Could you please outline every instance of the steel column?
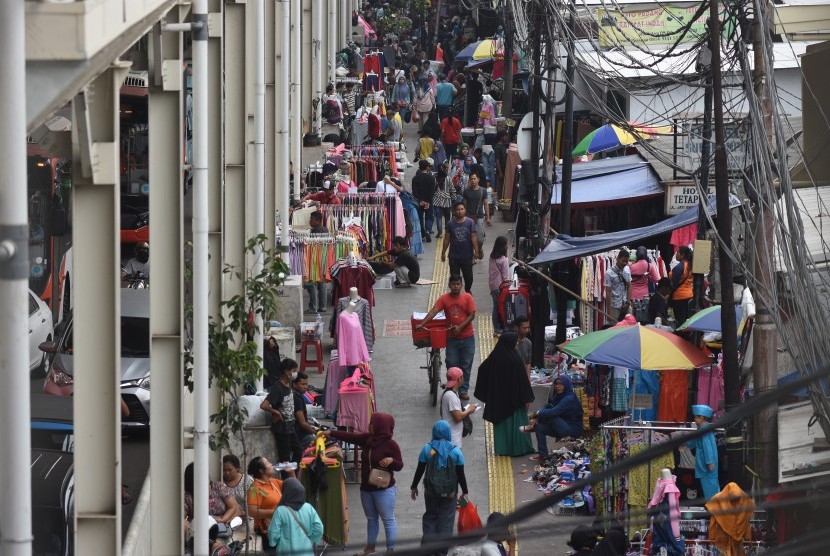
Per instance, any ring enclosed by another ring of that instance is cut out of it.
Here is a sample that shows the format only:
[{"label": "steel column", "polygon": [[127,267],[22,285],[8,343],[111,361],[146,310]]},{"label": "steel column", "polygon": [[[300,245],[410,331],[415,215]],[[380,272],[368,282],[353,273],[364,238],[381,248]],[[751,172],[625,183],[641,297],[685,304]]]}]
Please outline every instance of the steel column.
[{"label": "steel column", "polygon": [[79,554],[107,553],[118,556],[121,552],[121,496],[120,333],[119,154],[119,94],[129,63],[118,62],[96,78],[73,100],[73,185],[74,241],[73,256],[75,297],[73,335],[75,368],[84,370],[74,376],[75,476],[75,551]]},{"label": "steel column", "polygon": [[0,73],[3,77],[1,87],[3,101],[0,105],[0,120],[3,124],[3,131],[0,135],[0,150],[4,157],[4,169],[0,176],[0,305],[3,309],[3,317],[0,321],[0,375],[5,379],[0,393],[0,498],[6,502],[0,508],[0,553],[12,556],[27,556],[32,554],[32,518],[30,469],[31,455],[28,314],[28,235],[26,132],[25,42],[24,2],[5,2],[0,9]]}]

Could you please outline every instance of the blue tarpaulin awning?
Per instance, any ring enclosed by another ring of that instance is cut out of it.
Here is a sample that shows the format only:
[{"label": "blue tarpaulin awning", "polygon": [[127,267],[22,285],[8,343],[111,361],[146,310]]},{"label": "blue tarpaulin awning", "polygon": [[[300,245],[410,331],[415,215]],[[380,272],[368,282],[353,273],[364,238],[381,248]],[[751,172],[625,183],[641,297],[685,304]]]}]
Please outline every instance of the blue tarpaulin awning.
[{"label": "blue tarpaulin awning", "polygon": [[[659,177],[653,170],[648,162],[638,155],[628,155],[581,163],[573,164],[571,199],[572,205],[587,204],[591,205],[620,203],[664,194],[664,190],[659,181]],[[561,166],[556,166],[557,182],[553,187],[551,201],[551,205],[559,205],[561,201]]]},{"label": "blue tarpaulin awning", "polygon": [[[603,252],[655,236],[664,234],[696,222],[698,218],[698,207],[691,207],[684,212],[652,225],[639,228],[584,237],[572,237],[562,234],[555,237],[536,258],[531,261],[531,265],[550,263]],[[716,215],[714,195],[708,201],[709,214]],[[730,207],[735,208],[741,204],[736,196],[730,194]]]}]

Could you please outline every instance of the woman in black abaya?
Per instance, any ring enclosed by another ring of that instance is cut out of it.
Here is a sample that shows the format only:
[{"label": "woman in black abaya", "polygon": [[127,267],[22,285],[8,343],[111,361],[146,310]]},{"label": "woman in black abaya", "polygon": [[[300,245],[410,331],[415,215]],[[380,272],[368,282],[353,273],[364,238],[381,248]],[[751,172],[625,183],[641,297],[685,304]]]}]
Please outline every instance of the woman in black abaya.
[{"label": "woman in black abaya", "polygon": [[495,455],[514,456],[525,455],[534,451],[531,439],[518,428],[528,424],[527,410],[534,397],[524,364],[516,349],[518,337],[514,331],[502,334],[492,352],[479,367],[474,395],[485,404],[484,419],[491,422],[494,426]]}]

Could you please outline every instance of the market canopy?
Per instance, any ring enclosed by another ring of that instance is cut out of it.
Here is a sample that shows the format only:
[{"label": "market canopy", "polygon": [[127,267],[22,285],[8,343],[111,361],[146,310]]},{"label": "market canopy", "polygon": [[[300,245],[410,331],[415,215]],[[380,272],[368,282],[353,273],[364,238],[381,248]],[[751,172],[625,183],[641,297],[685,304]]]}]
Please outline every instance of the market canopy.
[{"label": "market canopy", "polygon": [[[572,172],[571,203],[575,205],[590,203],[594,206],[651,197],[664,194],[664,190],[660,183],[659,178],[648,162],[638,155],[630,155],[574,164]],[[556,167],[557,179],[552,190],[551,205],[561,204],[561,164]]]},{"label": "market canopy", "polygon": [[[549,263],[600,253],[623,246],[632,244],[641,240],[670,232],[674,230],[697,222],[698,214],[698,207],[691,207],[685,211],[665,220],[649,226],[627,230],[584,237],[572,237],[562,234],[556,236],[534,260],[529,263],[533,265]],[[715,196],[710,196],[707,206],[710,214],[715,215]],[[735,195],[730,195],[730,209],[740,206],[740,201]]]}]

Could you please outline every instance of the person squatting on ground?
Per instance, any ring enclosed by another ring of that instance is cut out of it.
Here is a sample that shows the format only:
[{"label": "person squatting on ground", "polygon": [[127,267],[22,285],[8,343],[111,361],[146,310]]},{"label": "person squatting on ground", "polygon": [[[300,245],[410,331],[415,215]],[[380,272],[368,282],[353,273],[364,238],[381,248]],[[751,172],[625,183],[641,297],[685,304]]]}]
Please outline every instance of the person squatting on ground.
[{"label": "person squatting on ground", "polygon": [[[371,267],[377,275],[382,275],[394,272],[396,276],[395,286],[402,288],[407,288],[420,279],[420,268],[419,263],[416,258],[408,248],[406,239],[401,236],[396,236],[392,242],[392,248],[388,251],[376,254],[366,259]],[[375,262],[376,258],[384,257],[389,256],[394,259],[390,262],[386,263],[382,262]]]},{"label": "person squatting on ground", "polygon": [[[465,462],[461,449],[450,441],[451,437],[450,424],[444,420],[438,420],[433,427],[431,441],[424,444],[418,458],[418,463],[411,487],[411,497],[414,502],[418,496],[418,484],[424,477],[424,492],[425,512],[422,518],[422,544],[441,538],[452,537],[455,520],[457,493],[460,486],[461,498],[466,500],[468,491],[464,468]],[[447,549],[437,552],[441,554],[447,554]]]},{"label": "person squatting on ground", "polygon": [[417,329],[425,330],[427,325],[440,311],[444,311],[448,325],[446,355],[446,367],[459,367],[463,371],[464,380],[460,390],[460,399],[465,400],[469,399],[468,393],[473,360],[475,353],[475,333],[473,323],[476,312],[476,305],[473,297],[470,293],[461,291],[462,285],[461,278],[455,274],[449,277],[449,286],[450,292],[440,296]]},{"label": "person squatting on ground", "polygon": [[537,440],[538,460],[544,460],[548,455],[547,436],[558,438],[570,437],[575,438],[582,436],[583,420],[583,411],[580,403],[574,392],[569,376],[562,374],[554,380],[553,388],[545,405],[531,416],[531,422],[529,426],[524,428],[524,432],[535,432]]},{"label": "person squatting on ground", "polygon": [[467,293],[471,291],[473,280],[472,266],[475,257],[480,257],[481,251],[479,247],[475,221],[466,216],[466,208],[463,202],[456,201],[453,207],[454,218],[447,225],[447,231],[442,246],[441,261],[445,262],[447,258],[447,251],[449,251],[449,257],[450,275],[463,276],[464,282],[464,288]]},{"label": "person squatting on ground", "polygon": [[[321,433],[327,436],[363,447],[361,458],[361,480],[360,489],[362,506],[367,520],[367,545],[361,554],[374,553],[379,532],[379,520],[383,521],[386,538],[387,552],[395,549],[397,537],[397,526],[394,510],[397,488],[395,481],[395,472],[404,468],[399,445],[392,438],[395,422],[391,415],[379,412],[372,415],[368,433],[351,433],[343,431],[328,430]],[[372,468],[384,469],[391,473],[391,479],[388,488],[379,488],[369,483]]]},{"label": "person squatting on ground", "polygon": [[278,380],[271,387],[267,396],[261,404],[260,408],[270,414],[272,419],[271,430],[276,442],[277,456],[281,462],[293,461],[300,462],[302,450],[295,431],[296,421],[293,390],[290,383],[298,376],[298,366],[295,360],[289,359],[284,359],[281,364],[282,373]]}]

